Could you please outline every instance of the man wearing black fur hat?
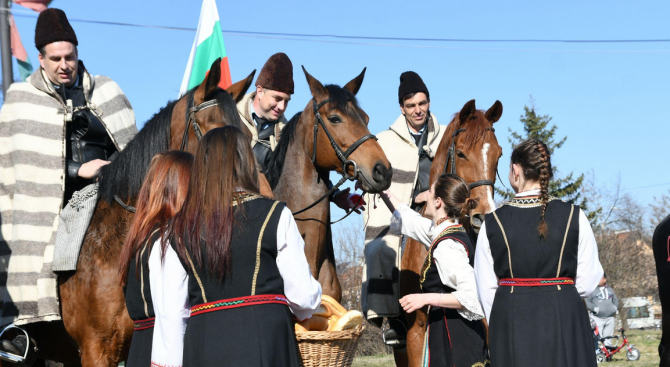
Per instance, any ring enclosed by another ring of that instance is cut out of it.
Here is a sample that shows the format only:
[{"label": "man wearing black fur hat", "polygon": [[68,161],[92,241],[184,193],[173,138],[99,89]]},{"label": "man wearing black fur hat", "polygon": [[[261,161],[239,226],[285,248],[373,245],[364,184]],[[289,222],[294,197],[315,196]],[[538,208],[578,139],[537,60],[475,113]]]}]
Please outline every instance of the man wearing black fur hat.
[{"label": "man wearing black fur hat", "polygon": [[[284,115],[288,104],[294,91],[293,70],[292,62],[285,53],[276,53],[269,58],[264,65],[256,81],[256,90],[246,95],[237,105],[240,117],[252,135],[252,147],[257,160],[261,167],[263,173],[267,167],[267,159],[272,151],[276,148],[282,130],[288,121]],[[342,190],[338,190],[329,197],[337,206],[348,211],[351,207],[349,197],[349,188]],[[360,214],[360,206],[355,211]],[[331,188],[332,183],[328,183]]]},{"label": "man wearing black fur hat", "polygon": [[[99,169],[110,162],[137,132],[134,113],[127,98],[115,82],[104,76],[91,76],[78,57],[78,40],[63,10],[51,8],[39,14],[35,32],[35,45],[39,52],[40,68],[23,83],[13,83],[7,94],[0,115],[0,159],[3,169],[0,179],[0,209],[2,261],[10,264],[2,267],[7,284],[2,287],[4,300],[0,325],[16,324],[31,333],[45,323],[60,320],[56,276],[51,270],[55,236],[59,214],[74,192],[94,182]],[[12,341],[4,340],[0,345],[0,351],[23,355],[28,340],[21,335]]]},{"label": "man wearing black fur hat", "polygon": [[[430,97],[428,89],[419,75],[411,71],[401,74],[398,98],[401,114],[388,130],[382,132],[377,135],[378,141],[394,169],[393,179],[389,190],[402,201],[416,211],[421,209],[425,201],[423,197],[429,188],[429,179],[431,164],[446,127],[438,124],[436,117],[430,111]],[[387,344],[397,347],[404,346],[406,331],[404,324],[399,317],[401,313],[399,305],[399,281],[401,254],[400,249],[404,240],[400,234],[392,233],[390,226],[392,215],[384,204],[371,208],[363,215],[366,224],[365,265],[362,292],[362,306],[368,320],[380,324],[384,317],[388,318],[389,326],[384,335]],[[366,199],[372,200],[372,196],[368,195]]]}]

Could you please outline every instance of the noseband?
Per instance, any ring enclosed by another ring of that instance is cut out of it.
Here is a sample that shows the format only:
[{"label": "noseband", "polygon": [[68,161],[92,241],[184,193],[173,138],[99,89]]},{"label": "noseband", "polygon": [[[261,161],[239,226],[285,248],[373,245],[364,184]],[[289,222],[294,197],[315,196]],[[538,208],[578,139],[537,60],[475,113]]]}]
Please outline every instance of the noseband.
[{"label": "noseband", "polygon": [[[455,131],[452,135],[452,141],[448,153],[447,158],[443,172],[446,172],[450,162],[451,163],[449,171],[450,174],[456,174],[455,147],[455,140],[457,136],[461,133],[467,130],[463,128]],[[468,184],[471,190],[477,187],[482,186],[490,186],[494,189],[494,182],[490,180],[480,180]],[[484,130],[491,131],[495,133],[495,129],[492,127],[488,127]],[[496,167],[496,169],[496,175],[498,172]]]},{"label": "noseband", "polygon": [[[342,166],[342,179],[315,202],[304,208],[292,213],[295,215],[303,212],[313,207],[336,191],[342,184],[348,180],[354,181],[359,177],[360,173],[358,169],[357,164],[354,160],[349,159],[350,155],[366,141],[371,139],[378,140],[373,134],[367,134],[360,138],[344,151],[335,140],[325,124],[319,111],[320,108],[331,101],[331,99],[327,99],[317,104],[316,99],[312,98],[313,111],[315,116],[313,152],[311,162],[315,165],[317,146],[317,135],[320,124],[329,140],[332,147]],[[348,175],[348,169],[351,165],[354,171],[353,175]],[[338,220],[339,221],[347,217],[354,210],[352,209],[346,216]]]},{"label": "noseband", "polygon": [[[201,140],[203,135],[200,127],[196,120],[195,115],[198,112],[220,104],[215,100],[209,100],[192,107],[194,100],[194,94],[190,94],[188,101],[187,110],[184,133],[181,141],[180,150],[183,151],[188,144],[189,127],[193,126],[193,128],[197,141]],[[126,210],[132,213],[136,213],[136,208],[123,202],[118,195],[114,195],[114,200]]]},{"label": "noseband", "polygon": [[209,100],[195,106],[193,106],[194,100],[194,94],[191,94],[188,100],[187,111],[184,133],[181,141],[180,150],[184,151],[188,143],[189,130],[192,125],[193,127],[194,133],[198,142],[201,140],[203,135],[200,127],[196,120],[195,115],[198,112],[212,107],[220,105],[216,100]]}]

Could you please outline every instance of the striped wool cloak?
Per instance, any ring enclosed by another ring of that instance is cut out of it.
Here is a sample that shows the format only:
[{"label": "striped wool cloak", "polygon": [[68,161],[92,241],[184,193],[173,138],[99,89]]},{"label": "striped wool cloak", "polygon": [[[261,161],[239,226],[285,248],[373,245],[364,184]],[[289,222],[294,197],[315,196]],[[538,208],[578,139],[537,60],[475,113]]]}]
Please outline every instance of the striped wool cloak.
[{"label": "striped wool cloak", "polygon": [[[366,225],[365,238],[365,267],[363,273],[363,280],[361,301],[364,313],[368,319],[396,316],[400,314],[399,297],[399,282],[401,258],[401,246],[402,236],[389,233],[392,214],[378,197],[375,209],[373,194],[367,194],[365,198],[368,205],[363,214]],[[418,180],[419,154],[414,139],[409,132],[405,116],[401,114],[391,127],[377,135],[378,141],[391,164],[393,168],[393,176],[390,191],[401,201],[411,206],[413,190]],[[436,117],[431,113],[426,125],[428,136],[424,150],[432,159],[447,127],[438,124]]]},{"label": "striped wool cloak", "polygon": [[[0,114],[0,293],[2,313],[0,325],[12,323],[19,324],[60,319],[56,277],[51,269],[58,218],[63,202],[66,163],[65,158],[65,130],[66,122],[65,105],[42,69],[41,67],[24,82],[12,84],[6,95]],[[102,122],[119,150],[123,149],[137,132],[134,113],[128,100],[117,84],[108,77],[100,76],[92,77],[79,62],[79,75],[83,80],[84,93],[89,106]]]}]

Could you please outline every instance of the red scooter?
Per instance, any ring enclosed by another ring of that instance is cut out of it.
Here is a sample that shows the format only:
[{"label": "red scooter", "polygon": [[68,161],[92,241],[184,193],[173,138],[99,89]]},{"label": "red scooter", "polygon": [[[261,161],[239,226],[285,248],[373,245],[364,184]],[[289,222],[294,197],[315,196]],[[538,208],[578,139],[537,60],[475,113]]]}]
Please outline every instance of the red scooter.
[{"label": "red scooter", "polygon": [[[638,349],[634,348],[635,345],[629,344],[624,328],[619,329],[623,341],[621,345],[617,345],[619,342],[619,335],[604,337],[600,337],[600,336],[596,325],[595,331],[596,339],[600,342],[599,346],[600,348],[596,354],[597,363],[609,362],[612,361],[612,356],[617,353],[625,347],[627,347],[626,356],[629,361],[639,360],[640,357],[640,353]],[[617,338],[616,344],[612,346],[605,345],[606,340],[614,339]]]}]

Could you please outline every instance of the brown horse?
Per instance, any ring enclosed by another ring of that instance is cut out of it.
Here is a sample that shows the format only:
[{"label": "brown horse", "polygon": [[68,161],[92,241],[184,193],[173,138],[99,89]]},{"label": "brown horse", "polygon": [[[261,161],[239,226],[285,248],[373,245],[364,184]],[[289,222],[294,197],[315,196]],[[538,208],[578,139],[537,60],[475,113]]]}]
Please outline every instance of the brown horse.
[{"label": "brown horse", "polygon": [[[474,99],[465,104],[461,111],[450,122],[440,143],[431,167],[430,182],[434,181],[442,172],[452,172],[452,160],[447,158],[453,141],[454,172],[461,177],[472,186],[476,182],[487,182],[472,189],[470,196],[479,200],[479,205],[470,214],[469,218],[460,219],[473,238],[483,222],[483,216],[495,209],[492,185],[495,181],[498,161],[502,154],[502,149],[497,141],[493,125],[501,117],[503,110],[502,105],[498,100],[487,111],[477,110]],[[407,344],[407,352],[395,352],[397,366],[420,366],[422,357],[427,320],[426,313],[427,309],[425,308],[404,316],[408,327]],[[401,296],[421,292],[419,277],[427,252],[424,245],[412,239],[408,239],[402,257],[400,283]]]},{"label": "brown horse", "polygon": [[[390,187],[392,172],[391,166],[380,146],[367,128],[369,118],[359,106],[355,97],[362,83],[365,71],[342,87],[334,85],[323,85],[303,68],[313,99],[309,102],[303,112],[292,118],[282,132],[279,145],[270,158],[269,168],[266,173],[276,199],[286,202],[291,210],[298,211],[316,202],[329,191],[325,183],[331,171],[345,173],[353,179],[358,179],[365,191],[377,193]],[[330,206],[327,198],[307,210],[295,216],[298,227],[305,241],[305,252],[313,275],[323,287],[323,293],[331,296],[339,301],[341,297],[341,290],[336,271],[330,224]]]},{"label": "brown horse", "polygon": [[[178,149],[184,144],[184,150],[193,152],[201,135],[214,128],[226,125],[243,126],[238,114],[235,103],[241,99],[249,86],[254,74],[230,87],[225,91],[217,87],[221,76],[220,62],[214,62],[204,82],[178,100],[171,102],[150,119],[114,162],[101,170],[99,177],[100,199],[81,249],[77,271],[59,274],[59,286],[62,317],[62,322],[39,323],[26,326],[39,347],[38,354],[41,358],[62,362],[70,365],[97,366],[116,366],[127,357],[134,326],[126,310],[124,295],[118,279],[119,256],[133,214],[116,202],[116,198],[127,205],[133,205],[152,157],[159,152]],[[270,191],[263,191],[264,195],[271,195]]]}]

